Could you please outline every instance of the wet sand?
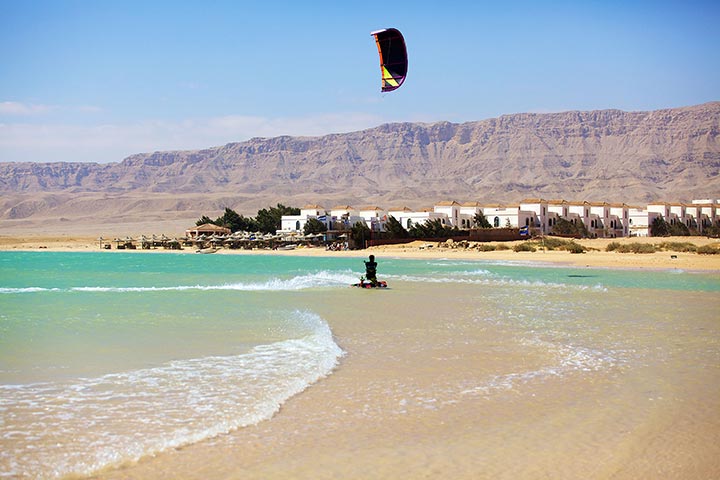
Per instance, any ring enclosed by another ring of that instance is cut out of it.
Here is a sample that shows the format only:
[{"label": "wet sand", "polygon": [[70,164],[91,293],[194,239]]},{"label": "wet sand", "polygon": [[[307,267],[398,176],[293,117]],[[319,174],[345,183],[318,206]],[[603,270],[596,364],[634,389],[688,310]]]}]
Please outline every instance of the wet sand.
[{"label": "wet sand", "polygon": [[[105,471],[92,478],[105,479],[174,478],[197,479],[365,479],[428,478],[477,479],[626,479],[649,478],[678,479],[717,478],[720,466],[720,379],[717,349],[720,325],[706,313],[719,302],[706,294],[688,293],[686,306],[661,293],[635,302],[637,310],[660,309],[670,316],[701,319],[682,326],[672,323],[626,325],[621,321],[582,336],[599,350],[623,346],[622,351],[608,350],[614,358],[582,359],[583,350],[569,353],[533,332],[477,315],[477,302],[486,302],[488,311],[512,312],[505,299],[479,298],[475,286],[443,285],[426,286],[401,284],[391,291],[347,291],[330,303],[320,293],[310,302],[330,323],[337,340],[346,353],[335,373],[289,400],[271,420],[203,442],[142,459],[139,463]],[[626,299],[609,300],[614,306],[598,316],[610,318]]]}]

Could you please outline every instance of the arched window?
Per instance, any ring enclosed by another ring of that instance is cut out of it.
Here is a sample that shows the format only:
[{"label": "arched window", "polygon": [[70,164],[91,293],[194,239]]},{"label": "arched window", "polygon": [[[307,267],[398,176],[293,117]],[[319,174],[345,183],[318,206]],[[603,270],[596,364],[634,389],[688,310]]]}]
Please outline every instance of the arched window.
[{"label": "arched window", "polygon": [[494,227],[499,227],[500,225],[500,220],[498,216],[494,217]]},{"label": "arched window", "polygon": [[296,221],[295,230],[298,231],[300,230],[300,221],[298,221],[300,220]]},{"label": "arched window", "polygon": [[405,228],[410,229],[412,225],[412,221],[413,220],[409,219],[407,221],[407,227]]},{"label": "arched window", "polygon": [[525,220],[525,226],[529,226],[530,222],[530,220],[531,219],[527,218]]}]

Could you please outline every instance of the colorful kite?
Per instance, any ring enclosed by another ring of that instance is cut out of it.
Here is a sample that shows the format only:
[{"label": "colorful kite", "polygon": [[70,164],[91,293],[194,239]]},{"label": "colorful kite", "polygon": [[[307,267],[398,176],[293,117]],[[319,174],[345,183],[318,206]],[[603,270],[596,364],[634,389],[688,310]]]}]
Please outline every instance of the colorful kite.
[{"label": "colorful kite", "polygon": [[406,78],[408,66],[407,50],[403,36],[397,29],[389,28],[372,32],[371,33],[375,38],[380,58],[382,81],[382,92],[387,92],[392,91],[400,87]]}]

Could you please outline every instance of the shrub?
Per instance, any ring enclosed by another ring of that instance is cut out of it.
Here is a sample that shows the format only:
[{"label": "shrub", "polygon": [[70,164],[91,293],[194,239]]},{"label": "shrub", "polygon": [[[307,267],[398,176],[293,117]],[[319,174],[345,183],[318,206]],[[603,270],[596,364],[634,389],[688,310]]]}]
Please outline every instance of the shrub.
[{"label": "shrub", "polygon": [[585,253],[586,249],[585,247],[573,241],[571,241],[566,244],[563,248],[573,254]]},{"label": "shrub", "polygon": [[525,242],[520,244],[516,244],[516,245],[512,247],[515,252],[535,252],[537,249],[531,244],[527,242]]},{"label": "shrub", "polygon": [[655,244],[643,243],[634,243],[630,245],[631,249],[631,253],[640,254],[646,254],[655,253],[657,250]]},{"label": "shrub", "polygon": [[663,242],[659,245],[659,249],[660,248],[667,251],[684,252],[693,252],[697,251],[697,247],[695,244],[688,242]]},{"label": "shrub", "polygon": [[720,248],[710,245],[705,245],[697,248],[696,252],[699,254],[712,255],[720,254]]},{"label": "shrub", "polygon": [[621,244],[618,242],[612,242],[608,244],[606,248],[606,251],[610,252],[619,250],[621,248]]},{"label": "shrub", "polygon": [[508,250],[511,248],[507,245],[502,243],[497,245],[496,246],[496,250]]},{"label": "shrub", "polygon": [[560,248],[564,248],[568,243],[572,243],[565,240],[553,237],[545,237],[541,242],[542,245],[549,250],[554,250]]},{"label": "shrub", "polygon": [[634,242],[635,243],[631,243],[622,245],[618,245],[615,251],[622,253],[631,253],[642,254],[655,253],[657,250],[655,244]]},{"label": "shrub", "polygon": [[498,248],[494,245],[488,244],[479,244],[476,246],[476,250],[485,252],[490,251],[494,251]]}]

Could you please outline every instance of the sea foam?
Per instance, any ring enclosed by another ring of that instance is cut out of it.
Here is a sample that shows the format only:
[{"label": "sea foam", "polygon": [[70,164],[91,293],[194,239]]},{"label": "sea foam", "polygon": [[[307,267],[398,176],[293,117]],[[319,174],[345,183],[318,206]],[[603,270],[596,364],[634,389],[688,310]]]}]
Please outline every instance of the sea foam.
[{"label": "sea foam", "polygon": [[218,356],[174,361],[156,367],[63,382],[0,386],[0,410],[3,420],[0,426],[0,477],[14,476],[21,472],[31,478],[55,478],[71,474],[87,474],[109,465],[136,460],[143,456],[205,439],[268,419],[275,414],[283,403],[332,371],[344,353],[335,342],[328,324],[313,312],[297,312],[290,315],[301,333],[298,337],[256,347],[244,354],[233,356]]}]

